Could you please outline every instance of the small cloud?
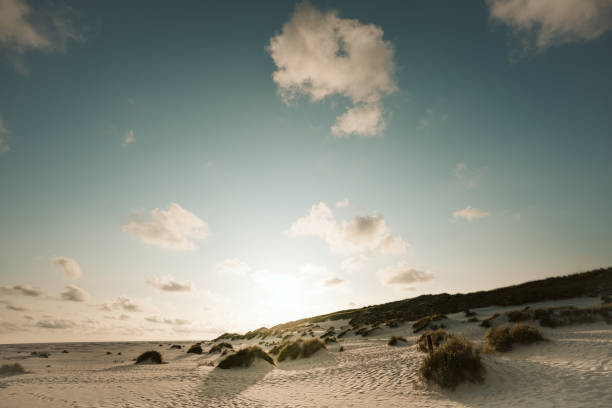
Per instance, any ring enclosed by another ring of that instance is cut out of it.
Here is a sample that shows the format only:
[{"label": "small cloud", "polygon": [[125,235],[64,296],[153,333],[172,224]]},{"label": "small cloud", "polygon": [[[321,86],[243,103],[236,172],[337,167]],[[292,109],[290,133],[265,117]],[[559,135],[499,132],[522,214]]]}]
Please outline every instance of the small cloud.
[{"label": "small cloud", "polygon": [[471,221],[477,219],[488,217],[491,215],[490,212],[484,210],[480,210],[468,205],[465,209],[458,210],[453,213],[453,218],[457,219],[458,218],[462,218]]},{"label": "small cloud", "polygon": [[103,304],[99,306],[100,310],[109,312],[115,310],[122,310],[132,312],[141,312],[142,310],[133,300],[127,297],[123,296],[119,296],[114,302],[110,303]]},{"label": "small cloud", "polygon": [[10,150],[10,147],[8,143],[8,140],[5,135],[8,131],[5,126],[3,120],[0,116],[0,155],[4,154]]},{"label": "small cloud", "polygon": [[207,169],[214,169],[215,167],[215,162],[211,160],[207,160],[204,164],[204,168]]},{"label": "small cloud", "polygon": [[404,286],[416,283],[423,283],[432,280],[435,276],[431,273],[418,270],[411,268],[407,262],[401,262],[398,264],[384,268],[378,271],[378,275],[382,283],[387,286]]},{"label": "small cloud", "polygon": [[61,298],[62,300],[78,302],[84,302],[89,298],[89,294],[84,290],[74,285],[69,285],[65,287],[65,291],[61,293]]},{"label": "small cloud", "polygon": [[36,323],[36,327],[37,326],[41,328],[54,329],[66,329],[75,327],[76,323],[70,320],[60,319],[44,319],[46,320],[41,320]]},{"label": "small cloud", "polygon": [[246,262],[236,258],[230,258],[216,264],[214,268],[216,272],[223,273],[231,273],[239,275],[243,275],[251,270],[249,266]]},{"label": "small cloud", "polygon": [[152,323],[163,324],[171,325],[176,326],[180,326],[187,325],[191,323],[189,320],[179,319],[169,319],[163,318],[156,316],[151,316],[149,317],[145,317],[145,320]]},{"label": "small cloud", "polygon": [[349,200],[347,199],[346,199],[336,202],[336,207],[339,208],[348,208],[349,206]]},{"label": "small cloud", "polygon": [[0,286],[0,294],[5,295],[19,295],[35,297],[40,297],[46,294],[44,290],[38,288],[34,288],[26,283],[25,285],[5,286]]},{"label": "small cloud", "polygon": [[129,232],[139,237],[144,243],[161,248],[175,250],[194,250],[198,248],[194,240],[203,240],[209,236],[209,231],[208,224],[191,212],[182,208],[178,203],[171,203],[167,211],[157,208],[152,211],[152,220],[134,219],[122,227],[124,232]]},{"label": "small cloud", "polygon": [[368,257],[363,254],[359,254],[354,256],[353,256],[342,261],[341,265],[341,269],[345,271],[352,272],[360,270],[368,260]]},{"label": "small cloud", "polygon": [[58,267],[63,271],[65,278],[70,279],[76,279],[82,277],[82,272],[80,266],[76,260],[72,258],[60,256],[57,256],[52,259],[52,263]]},{"label": "small cloud", "polygon": [[124,140],[122,144],[121,145],[122,147],[126,147],[130,144],[134,143],[136,141],[135,137],[134,132],[133,130],[129,130],[124,133]]},{"label": "small cloud", "polygon": [[169,292],[187,292],[193,290],[193,283],[188,281],[180,282],[176,280],[171,276],[160,277],[154,276],[146,282],[152,287],[159,290]]},{"label": "small cloud", "polygon": [[364,24],[355,19],[340,18],[336,11],[322,12],[309,3],[298,4],[290,20],[283,25],[281,33],[271,38],[267,49],[277,68],[273,75],[273,80],[277,85],[284,102],[288,103],[298,95],[303,94],[309,96],[312,102],[317,102],[329,97],[338,95],[349,99],[352,104],[345,113],[337,117],[337,122],[331,128],[333,134],[338,137],[352,134],[364,137],[380,136],[385,127],[385,123],[381,101],[383,97],[396,91],[397,87],[394,79],[395,65],[393,60],[394,50],[390,42],[383,40],[383,30],[374,24]]},{"label": "small cloud", "polygon": [[612,30],[612,3],[608,0],[487,0],[486,2],[490,10],[490,18],[506,25],[512,30],[518,40],[521,53],[542,52],[550,47],[575,42],[584,42],[596,39],[608,31]]},{"label": "small cloud", "polygon": [[336,277],[332,277],[328,279],[327,279],[323,282],[323,286],[327,287],[332,286],[334,286],[340,284],[344,282],[344,279],[343,279]]},{"label": "small cloud", "polygon": [[482,181],[488,170],[488,167],[475,168],[471,168],[465,163],[458,163],[453,172],[456,178],[462,182],[468,189],[472,189],[478,186]]},{"label": "small cloud", "polygon": [[307,215],[295,221],[291,226],[287,234],[294,237],[301,236],[313,236],[321,238],[327,242],[332,252],[349,255],[369,252],[379,254],[401,254],[407,250],[407,245],[401,237],[393,236],[382,215],[376,213],[371,216],[355,216],[345,222],[339,222],[335,219],[331,210],[326,204],[320,203],[312,206]]}]

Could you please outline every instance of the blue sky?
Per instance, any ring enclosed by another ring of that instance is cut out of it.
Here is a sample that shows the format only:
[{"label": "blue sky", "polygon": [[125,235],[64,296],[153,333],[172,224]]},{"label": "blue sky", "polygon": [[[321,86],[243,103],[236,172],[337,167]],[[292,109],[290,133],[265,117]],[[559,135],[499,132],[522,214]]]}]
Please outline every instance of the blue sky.
[{"label": "blue sky", "polygon": [[111,3],[102,1],[57,3],[1,0],[0,5],[0,186],[0,342],[103,339],[204,338],[226,330],[246,330],[311,315],[431,293],[474,291],[612,264],[612,165],[609,156],[612,148],[611,5],[605,0],[555,2],[527,0],[384,2],[150,2]]}]

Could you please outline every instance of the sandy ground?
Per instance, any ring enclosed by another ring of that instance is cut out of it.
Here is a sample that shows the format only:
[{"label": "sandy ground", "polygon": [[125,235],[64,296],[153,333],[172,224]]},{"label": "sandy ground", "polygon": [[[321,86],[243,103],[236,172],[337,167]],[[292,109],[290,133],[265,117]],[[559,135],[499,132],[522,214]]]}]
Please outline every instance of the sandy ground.
[{"label": "sandy ground", "polygon": [[[20,362],[29,373],[0,377],[0,407],[309,407],[612,407],[612,326],[604,323],[588,324],[552,329],[541,328],[542,334],[552,341],[516,348],[508,353],[482,355],[487,372],[484,384],[465,384],[450,392],[426,386],[418,379],[418,367],[424,356],[414,345],[416,338],[408,322],[398,328],[381,330],[369,338],[348,336],[341,344],[346,350],[338,353],[339,346],[334,345],[308,359],[280,363],[274,367],[260,360],[249,369],[220,370],[205,364],[220,361],[218,356],[185,354],[185,350],[171,350],[169,343],[98,343],[0,345],[0,364]],[[446,329],[462,333],[475,342],[482,342],[485,330],[474,323],[466,323],[463,313],[449,316]],[[168,364],[159,365],[134,365],[132,360],[142,352],[153,349],[160,351]],[[560,302],[548,302],[544,305],[597,305],[599,299],[583,298]],[[402,335],[409,340],[407,347],[389,347],[386,342],[391,335]],[[480,318],[513,308],[474,309]],[[337,321],[321,324],[320,333],[331,324],[337,327],[347,322]],[[32,351],[48,351],[49,358],[30,356]],[[177,343],[188,347],[192,342]]]}]

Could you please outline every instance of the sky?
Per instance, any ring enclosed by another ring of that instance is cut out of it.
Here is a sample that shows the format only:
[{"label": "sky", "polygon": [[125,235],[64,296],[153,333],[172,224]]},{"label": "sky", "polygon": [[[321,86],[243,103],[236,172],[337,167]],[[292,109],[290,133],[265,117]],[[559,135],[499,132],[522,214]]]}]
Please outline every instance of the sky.
[{"label": "sky", "polygon": [[231,1],[132,2],[0,0],[0,343],[109,340],[208,339],[226,331],[245,331],[314,315],[434,293],[466,293],[612,265],[612,114],[612,0],[479,0],[255,2]]}]

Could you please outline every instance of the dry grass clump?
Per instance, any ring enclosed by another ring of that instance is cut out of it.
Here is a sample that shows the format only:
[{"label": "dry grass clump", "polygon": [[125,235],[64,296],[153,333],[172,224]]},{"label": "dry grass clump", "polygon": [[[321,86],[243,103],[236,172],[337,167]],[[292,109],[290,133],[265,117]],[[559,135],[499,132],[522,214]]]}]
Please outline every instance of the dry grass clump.
[{"label": "dry grass clump", "polygon": [[15,364],[3,364],[0,368],[0,376],[8,376],[22,374],[27,372],[23,367],[22,365],[18,363],[13,363]]},{"label": "dry grass clump", "polygon": [[341,333],[337,335],[337,338],[341,338],[345,336],[348,332],[350,332],[351,329],[347,329],[341,332]]},{"label": "dry grass clump", "polygon": [[489,348],[499,352],[502,352],[511,350],[513,344],[529,344],[544,340],[540,332],[533,326],[523,323],[519,323],[510,328],[506,325],[495,328],[491,328],[486,332],[485,337]]},{"label": "dry grass clump", "polygon": [[170,349],[182,349],[182,346],[181,345],[173,344],[175,345],[171,345]]},{"label": "dry grass clump", "polygon": [[468,309],[467,309],[463,312],[466,318],[467,317],[472,317],[476,316],[476,313]]},{"label": "dry grass clump", "polygon": [[394,346],[403,344],[407,343],[407,340],[405,338],[398,336],[392,336],[388,341],[387,345],[388,344],[390,346]]},{"label": "dry grass clump", "polygon": [[330,337],[328,337],[324,339],[325,344],[336,343],[338,342],[336,337],[334,336]]},{"label": "dry grass clump", "polygon": [[235,353],[230,355],[220,362],[216,367],[223,369],[229,369],[235,367],[250,367],[256,358],[262,359],[270,364],[274,365],[273,359],[263,350],[257,346],[252,346],[250,347],[244,348]]},{"label": "dry grass clump", "polygon": [[530,319],[530,313],[524,310],[513,310],[505,313],[506,316],[509,322],[515,323],[525,321]]},{"label": "dry grass clump", "polygon": [[229,343],[223,342],[212,346],[208,353],[209,354],[221,352],[222,354],[225,349],[229,349],[233,350],[233,346]]},{"label": "dry grass clump", "polygon": [[493,320],[500,316],[499,313],[494,313],[494,314],[490,316],[485,319],[483,319],[480,325],[482,327],[489,328],[491,324],[490,324],[492,320]]},{"label": "dry grass clump", "polygon": [[442,329],[435,329],[437,330],[424,332],[417,341],[417,345],[419,350],[423,352],[429,352],[428,348],[427,335],[431,336],[432,341],[432,345],[436,348],[442,344],[449,339],[457,336]]},{"label": "dry grass clump", "polygon": [[432,322],[441,320],[446,318],[446,315],[440,314],[434,314],[436,315],[425,316],[421,318],[412,325],[413,331],[415,333],[417,333],[422,330],[427,328]]},{"label": "dry grass clump", "polygon": [[436,384],[443,388],[455,389],[460,384],[465,381],[476,382],[483,382],[484,367],[481,361],[479,352],[465,339],[453,336],[430,354],[424,359],[419,369],[420,376],[429,384]]},{"label": "dry grass clump", "polygon": [[159,352],[155,351],[147,351],[138,356],[136,360],[136,364],[145,363],[157,364],[161,364],[163,362],[162,357],[162,356]]},{"label": "dry grass clump", "polygon": [[202,348],[200,343],[195,343],[188,349],[187,353],[202,354],[203,352]]},{"label": "dry grass clump", "polygon": [[304,341],[300,339],[296,341],[286,343],[279,353],[278,357],[278,361],[281,362],[287,359],[294,360],[298,358],[307,358],[322,349],[326,349],[326,344],[316,338]]}]

